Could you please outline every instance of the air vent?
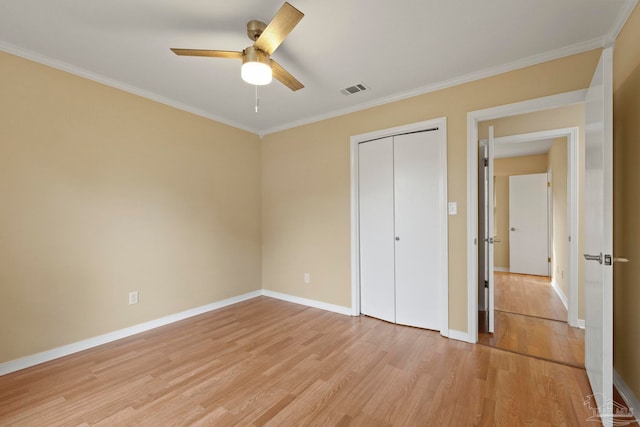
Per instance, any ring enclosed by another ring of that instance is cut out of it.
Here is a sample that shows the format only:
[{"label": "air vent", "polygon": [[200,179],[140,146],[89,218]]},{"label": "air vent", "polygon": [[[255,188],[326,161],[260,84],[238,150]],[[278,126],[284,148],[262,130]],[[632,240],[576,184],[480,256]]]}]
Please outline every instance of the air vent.
[{"label": "air vent", "polygon": [[343,89],[341,91],[342,94],[347,95],[352,95],[361,92],[369,90],[369,88],[362,83],[358,83],[356,84],[351,86]]}]

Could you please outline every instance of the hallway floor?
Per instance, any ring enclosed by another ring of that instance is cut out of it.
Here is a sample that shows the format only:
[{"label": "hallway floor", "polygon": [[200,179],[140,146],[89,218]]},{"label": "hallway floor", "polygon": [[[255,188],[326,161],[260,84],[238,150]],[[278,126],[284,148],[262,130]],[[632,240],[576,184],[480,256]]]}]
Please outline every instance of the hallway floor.
[{"label": "hallway floor", "polygon": [[548,277],[503,273],[495,273],[495,334],[479,333],[479,343],[493,347],[577,367],[584,368],[584,330],[570,327],[567,322],[567,311],[552,287]]}]

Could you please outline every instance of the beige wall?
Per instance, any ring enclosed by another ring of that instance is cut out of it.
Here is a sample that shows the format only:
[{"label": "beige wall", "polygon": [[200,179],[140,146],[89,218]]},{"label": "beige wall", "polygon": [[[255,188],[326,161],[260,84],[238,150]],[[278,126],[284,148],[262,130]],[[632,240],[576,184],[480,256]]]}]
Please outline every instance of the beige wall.
[{"label": "beige wall", "polygon": [[569,293],[568,286],[568,277],[567,273],[569,268],[569,243],[567,237],[570,233],[567,218],[568,209],[567,202],[567,171],[568,167],[567,138],[563,137],[555,140],[548,154],[548,168],[552,174],[551,196],[552,202],[552,231],[553,235],[552,244],[552,281],[563,291],[564,295],[568,297]]},{"label": "beige wall", "polygon": [[[260,205],[260,148],[258,136],[189,114],[109,87],[0,52],[0,223],[0,362],[32,354],[261,288]],[[140,291],[140,304],[127,305],[128,291]]]},{"label": "beige wall", "polygon": [[[468,238],[466,227],[467,169],[466,114],[471,111],[588,87],[600,52],[596,50],[492,77],[269,135],[264,138],[262,146],[262,160],[263,288],[344,306],[350,306],[350,136],[444,116],[448,119],[448,200],[458,202],[458,215],[449,217],[449,328],[461,331],[467,331],[467,281],[466,254]],[[303,272],[311,273],[311,285],[303,284]]]},{"label": "beige wall", "polygon": [[500,268],[509,269],[510,265],[509,224],[509,176],[543,173],[547,173],[547,154],[494,159],[494,219],[496,242],[494,245],[494,266]]},{"label": "beige wall", "polygon": [[632,261],[627,264],[614,264],[614,367],[634,393],[640,399],[640,340],[638,332],[640,328],[640,169],[640,46],[640,10],[637,6],[617,39],[614,54],[614,247],[614,255],[627,257]]},{"label": "beige wall", "polygon": [[[479,123],[479,139],[487,138],[489,126],[494,126],[495,137],[500,137],[572,127],[579,127],[576,165],[578,170],[578,254],[585,253],[582,249],[584,242],[584,229],[580,213],[584,211],[584,143],[585,139],[584,124],[584,108],[581,104],[508,117]],[[584,259],[579,256],[578,263],[578,319],[584,319]]]}]

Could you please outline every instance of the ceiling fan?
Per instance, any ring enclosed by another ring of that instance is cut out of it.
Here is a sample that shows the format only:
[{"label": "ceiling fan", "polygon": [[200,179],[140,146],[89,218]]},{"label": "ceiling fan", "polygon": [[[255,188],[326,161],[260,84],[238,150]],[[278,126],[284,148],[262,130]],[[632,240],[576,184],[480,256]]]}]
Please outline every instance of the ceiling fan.
[{"label": "ceiling fan", "polygon": [[240,52],[232,51],[170,48],[176,55],[187,56],[197,56],[242,59],[241,78],[248,83],[256,85],[265,85],[270,83],[274,77],[295,92],[305,86],[269,56],[273,53],[303,17],[305,15],[286,1],[268,25],[258,20],[252,20],[247,23],[247,36],[256,43]]}]

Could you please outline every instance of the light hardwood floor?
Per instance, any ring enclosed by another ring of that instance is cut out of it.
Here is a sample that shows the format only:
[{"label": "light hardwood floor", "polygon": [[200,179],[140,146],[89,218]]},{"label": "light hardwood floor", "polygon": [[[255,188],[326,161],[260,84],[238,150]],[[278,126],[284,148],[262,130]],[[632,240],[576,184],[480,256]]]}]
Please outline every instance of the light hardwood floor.
[{"label": "light hardwood floor", "polygon": [[495,309],[500,311],[514,313],[567,322],[567,311],[562,302],[551,286],[549,277],[496,272],[494,276],[495,282]]},{"label": "light hardwood floor", "polygon": [[584,368],[584,330],[570,327],[566,321],[567,311],[552,287],[548,277],[503,273],[495,273],[495,321],[494,334],[480,333],[478,337],[479,343],[502,349],[571,365]]},{"label": "light hardwood floor", "polygon": [[526,355],[537,357],[578,367],[584,369],[584,331],[580,329],[571,327],[564,322],[517,314],[495,311],[495,334],[479,333],[480,343]]},{"label": "light hardwood floor", "polygon": [[[479,333],[478,342],[494,348],[584,369],[584,330],[571,327],[566,323],[567,311],[560,299],[552,288],[548,277],[504,273],[500,272],[495,274],[495,334],[483,332]],[[625,425],[631,427],[638,427],[638,423],[630,423],[622,416],[616,425]],[[625,407],[627,407],[620,395],[614,387],[615,402]]]},{"label": "light hardwood floor", "polygon": [[585,420],[592,414],[582,403],[591,392],[584,370],[445,338],[435,332],[395,325],[367,317],[350,317],[263,297],[248,301],[8,375],[0,377],[0,426],[98,425],[103,426],[245,425],[322,426],[360,425],[365,426],[562,426],[595,425]]}]

